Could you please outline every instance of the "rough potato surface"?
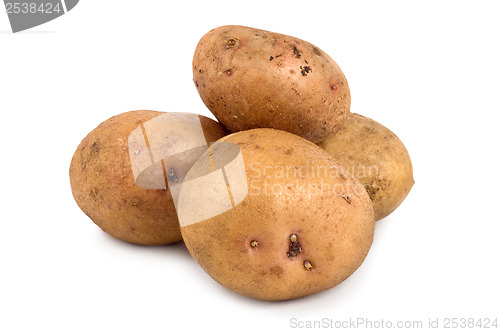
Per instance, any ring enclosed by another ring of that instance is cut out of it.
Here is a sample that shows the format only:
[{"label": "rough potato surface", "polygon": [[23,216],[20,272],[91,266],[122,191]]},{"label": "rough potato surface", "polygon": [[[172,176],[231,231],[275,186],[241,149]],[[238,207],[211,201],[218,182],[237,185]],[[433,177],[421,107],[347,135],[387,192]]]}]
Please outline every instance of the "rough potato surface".
[{"label": "rough potato surface", "polygon": [[374,233],[374,224],[372,204],[363,186],[336,164],[327,153],[309,141],[287,132],[271,129],[256,129],[239,132],[225,137],[218,141],[239,144],[244,160],[249,192],[242,202],[231,209],[210,219],[182,227],[181,231],[187,247],[194,258],[210,276],[226,287],[241,294],[259,299],[276,301],[303,297],[335,286],[351,275],[362,263],[370,248]]},{"label": "rough potato surface", "polygon": [[350,93],[346,78],[337,64],[329,55],[317,47],[305,41],[286,35],[240,26],[224,26],[212,30],[202,37],[195,51],[193,62],[193,80],[203,101],[220,122],[233,132],[257,128],[275,128],[293,133],[314,142],[320,142],[329,134],[336,131],[349,114],[350,102]]},{"label": "rough potato surface", "polygon": [[414,184],[412,163],[408,152],[401,140],[390,130],[376,121],[352,112],[344,125],[338,132],[327,137],[319,146],[326,150],[340,165],[353,174],[366,189],[373,203],[376,221],[390,215],[404,200]]},{"label": "rough potato surface", "polygon": [[[163,113],[160,112],[143,110],[128,112],[115,116],[105,121],[87,135],[79,145],[72,159],[69,172],[72,192],[76,202],[86,215],[104,231],[117,238],[132,243],[146,245],[163,245],[173,243],[181,240],[176,211],[169,190],[154,190],[140,188],[135,182],[132,172],[129,155],[128,138],[129,134],[141,124]],[[225,129],[219,124],[211,119],[200,117],[203,126],[206,130],[207,138],[214,141],[226,134]]]}]

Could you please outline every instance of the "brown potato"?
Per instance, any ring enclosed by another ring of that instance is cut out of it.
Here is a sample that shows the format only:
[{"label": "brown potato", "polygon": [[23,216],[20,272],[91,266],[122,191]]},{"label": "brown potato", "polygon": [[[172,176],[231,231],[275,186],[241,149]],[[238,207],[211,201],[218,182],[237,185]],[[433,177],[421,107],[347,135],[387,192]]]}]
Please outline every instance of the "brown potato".
[{"label": "brown potato", "polygon": [[[130,158],[128,138],[132,131],[154,118],[168,113],[149,111],[132,111],[115,116],[102,123],[85,137],[78,147],[72,159],[69,173],[72,191],[76,202],[86,215],[90,217],[102,230],[119,239],[136,244],[149,245],[163,245],[176,242],[181,240],[177,216],[169,189],[142,189],[135,181]],[[227,131],[222,125],[208,118],[199,116],[199,120],[207,140],[214,141],[225,135]],[[162,184],[165,188],[165,181],[161,173]],[[188,113],[170,113],[174,114],[190,114]],[[182,142],[175,142],[172,144],[182,144]]]},{"label": "brown potato", "polygon": [[[263,300],[286,300],[310,295],[335,286],[351,275],[362,263],[370,248],[374,233],[374,224],[372,204],[364,188],[350,175],[341,169],[327,153],[309,141],[287,132],[271,129],[256,129],[235,133],[223,138],[211,147],[211,151],[198,160],[188,173],[182,186],[179,198],[179,219],[183,238],[188,249],[194,258],[210,276],[226,287],[244,295]],[[234,157],[218,153],[223,147],[216,144],[228,144],[239,147],[244,166],[242,179],[237,177],[237,158],[228,163]],[[231,204],[212,217],[191,220],[225,205],[223,197],[230,195]],[[190,181],[200,180],[200,176],[206,176],[206,181],[216,185],[202,186],[196,182],[190,186]],[[189,203],[185,212],[182,208],[182,202]],[[201,196],[212,198],[192,202]],[[221,180],[216,180],[217,171]]]},{"label": "brown potato", "polygon": [[414,184],[412,163],[409,155],[403,143],[392,131],[375,121],[355,113],[351,113],[344,125],[338,132],[327,137],[319,146],[324,149],[345,169],[351,172],[365,187],[373,203],[376,220],[380,220],[394,211],[403,201],[407,196]]},{"label": "brown potato", "polygon": [[346,78],[339,67],[331,57],[319,48],[305,41],[286,35],[240,26],[223,26],[212,30],[202,37],[195,51],[193,62],[193,80],[204,103],[222,124],[233,132],[257,128],[273,128],[287,131],[303,137],[314,142],[320,142],[329,134],[336,131],[349,114],[350,102],[350,93]]}]

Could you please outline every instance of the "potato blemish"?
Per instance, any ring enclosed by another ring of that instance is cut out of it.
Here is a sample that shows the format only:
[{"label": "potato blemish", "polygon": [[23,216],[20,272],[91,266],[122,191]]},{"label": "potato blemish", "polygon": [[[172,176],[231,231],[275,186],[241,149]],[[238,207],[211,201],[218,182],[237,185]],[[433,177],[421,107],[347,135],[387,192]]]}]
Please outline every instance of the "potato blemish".
[{"label": "potato blemish", "polygon": [[296,58],[300,58],[302,54],[297,48],[296,46],[293,46],[293,54],[294,54]]},{"label": "potato blemish", "polygon": [[283,270],[284,269],[277,265],[276,265],[272,267],[271,267],[269,271],[271,275],[273,275],[277,277],[279,279],[283,272]]},{"label": "potato blemish", "polygon": [[281,57],[283,54],[280,54],[276,55],[274,57],[272,56],[270,56],[269,60],[271,61],[275,58]]},{"label": "potato blemish", "polygon": [[225,44],[225,48],[227,49],[236,48],[238,45],[238,38],[233,37],[228,39],[227,40]]},{"label": "potato blemish", "polygon": [[289,238],[290,242],[289,247],[289,249],[287,253],[287,257],[292,258],[297,257],[300,252],[302,252],[302,249],[298,241],[298,238],[296,234],[291,234]]},{"label": "potato blemish", "polygon": [[258,245],[258,241],[254,240],[250,242],[250,244],[252,248],[256,248]]},{"label": "potato blemish", "polygon": [[168,172],[167,174],[167,178],[169,182],[177,182],[178,180],[177,176],[174,170],[174,169],[171,168]]},{"label": "potato blemish", "polygon": [[99,151],[100,153],[101,146],[100,142],[97,140],[91,144],[90,150],[86,156],[84,156],[84,151],[86,147],[82,148],[81,152],[82,156],[81,161],[81,167],[83,171],[86,168],[87,164],[94,160],[98,159]]},{"label": "potato blemish", "polygon": [[349,196],[345,195],[343,195],[344,200],[349,204],[351,204],[351,200]]},{"label": "potato blemish", "polygon": [[300,66],[302,76],[307,76],[308,73],[313,71],[312,70],[310,67],[310,66]]},{"label": "potato blemish", "polygon": [[311,261],[305,260],[304,263],[304,268],[308,271],[312,271],[313,269],[313,267],[311,263],[309,262]]}]

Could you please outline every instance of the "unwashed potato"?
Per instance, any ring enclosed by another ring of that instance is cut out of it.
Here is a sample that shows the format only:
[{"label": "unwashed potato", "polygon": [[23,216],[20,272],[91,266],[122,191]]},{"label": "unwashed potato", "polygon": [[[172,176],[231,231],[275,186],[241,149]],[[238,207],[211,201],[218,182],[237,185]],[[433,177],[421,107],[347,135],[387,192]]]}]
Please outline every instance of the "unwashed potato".
[{"label": "unwashed potato", "polygon": [[366,189],[373,203],[376,220],[380,220],[394,211],[403,201],[407,196],[414,184],[412,163],[409,154],[401,140],[388,128],[373,120],[352,112],[344,125],[338,132],[327,137],[319,146],[326,150],[340,165],[353,174]]},{"label": "unwashed potato", "polygon": [[[105,121],[87,135],[80,144],[74,154],[69,171],[72,192],[76,202],[86,215],[90,217],[102,230],[119,239],[136,244],[149,245],[163,245],[173,243],[181,240],[176,211],[172,199],[170,189],[143,189],[136,182],[132,171],[128,139],[131,132],[150,120],[167,113],[143,110],[128,112],[115,116]],[[211,119],[199,116],[206,139],[210,141],[215,141],[227,133],[225,128]],[[180,116],[187,114],[189,119],[198,119],[198,116],[187,113],[172,113]],[[190,138],[174,142],[173,144],[181,145]],[[162,129],[158,128],[158,134],[161,135]]]},{"label": "unwashed potato", "polygon": [[203,101],[220,122],[233,132],[257,128],[273,128],[288,131],[314,142],[319,142],[338,129],[349,113],[350,103],[350,93],[346,78],[335,61],[321,49],[305,41],[286,35],[240,26],[223,26],[210,31],[202,37],[195,51],[193,62],[193,80]]},{"label": "unwashed potato", "polygon": [[[310,295],[335,286],[351,275],[362,263],[370,248],[374,233],[374,224],[372,204],[364,188],[350,175],[341,169],[326,152],[307,140],[286,132],[272,129],[256,129],[235,133],[223,138],[211,147],[211,154],[206,154],[196,162],[189,172],[181,189],[179,204],[191,202],[201,196],[213,198],[192,203],[187,211],[178,210],[182,236],[188,249],[194,258],[208,274],[225,287],[249,297],[266,300],[286,300]],[[242,179],[238,177],[237,162],[229,163],[233,158],[224,151],[220,155],[218,143],[232,143],[239,147],[244,165]],[[227,210],[203,221],[186,219],[185,215],[194,216],[212,212],[217,205]],[[185,191],[192,178],[200,180],[200,176],[206,176],[205,181],[215,184],[210,186],[190,186],[191,190]],[[231,191],[231,204],[225,203],[223,198]],[[248,188],[246,196],[241,195]]]}]

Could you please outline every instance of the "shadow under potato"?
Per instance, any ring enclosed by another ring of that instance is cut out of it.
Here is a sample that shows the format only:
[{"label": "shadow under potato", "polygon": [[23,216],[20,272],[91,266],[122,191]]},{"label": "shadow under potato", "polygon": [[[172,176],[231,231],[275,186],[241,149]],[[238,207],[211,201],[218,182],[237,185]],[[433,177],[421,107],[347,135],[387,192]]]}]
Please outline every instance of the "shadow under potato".
[{"label": "shadow under potato", "polygon": [[159,255],[169,258],[171,254],[177,256],[182,256],[194,262],[183,241],[178,242],[166,245],[151,246],[135,244],[124,241],[116,238],[112,236],[105,232],[100,232],[105,239],[105,241],[109,242],[113,245],[118,247],[129,248],[135,251],[139,251],[151,253],[155,255]]}]

